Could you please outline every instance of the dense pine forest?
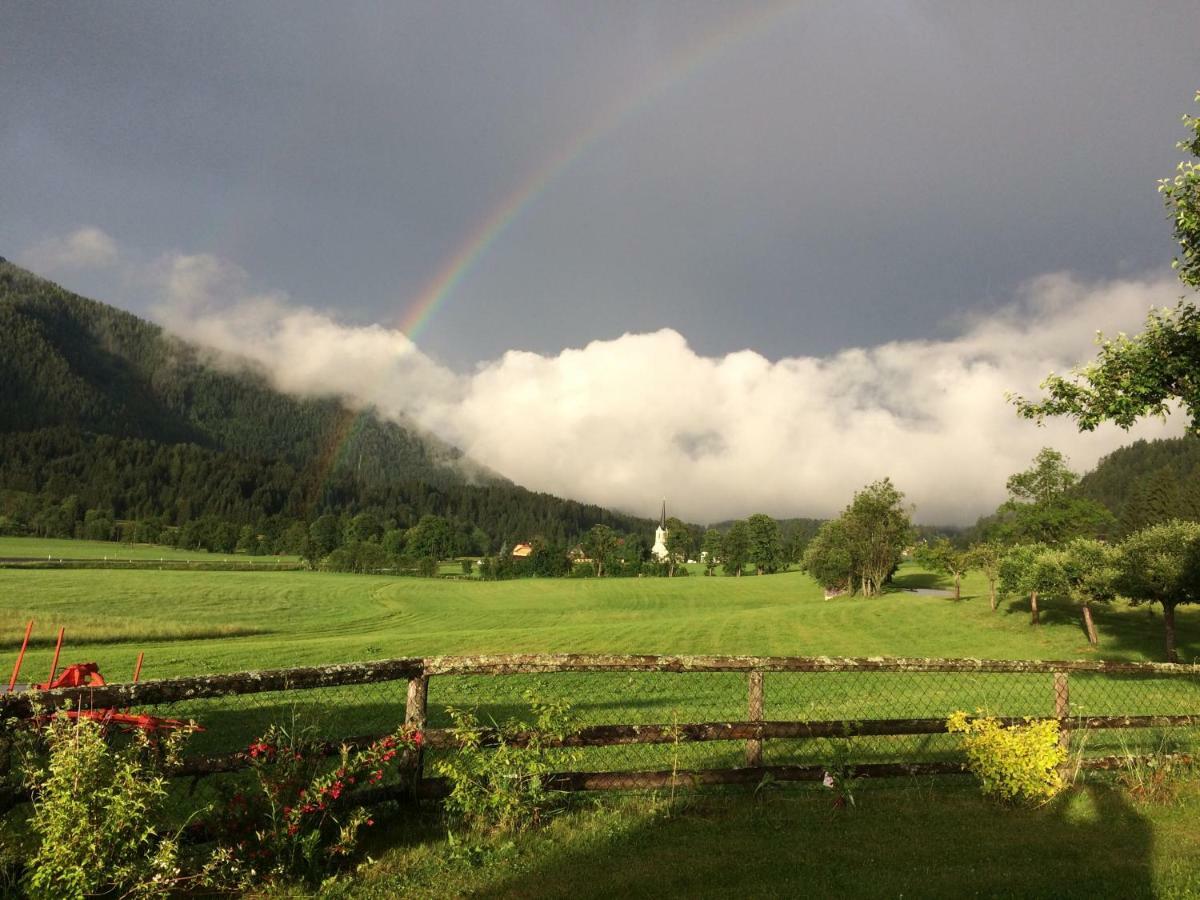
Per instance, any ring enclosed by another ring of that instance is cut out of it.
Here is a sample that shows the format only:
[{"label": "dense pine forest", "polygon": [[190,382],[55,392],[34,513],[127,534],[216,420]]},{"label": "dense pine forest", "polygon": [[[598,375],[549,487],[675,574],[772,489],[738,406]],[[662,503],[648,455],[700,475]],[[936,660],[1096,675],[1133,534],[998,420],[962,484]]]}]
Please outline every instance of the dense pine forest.
[{"label": "dense pine forest", "polygon": [[230,371],[207,364],[201,350],[128,313],[76,295],[0,259],[0,435],[0,533],[166,542],[221,551],[311,552],[311,526],[323,517],[336,516],[346,533],[352,520],[375,522],[380,533],[411,528],[427,515],[444,519],[454,537],[447,551],[483,554],[534,536],[556,545],[571,544],[596,523],[649,536],[654,522],[520,488],[464,457],[456,448],[404,424],[382,420],[370,410],[353,410],[337,397],[298,398],[275,391],[263,375],[248,368]]},{"label": "dense pine forest", "polygon": [[1200,437],[1191,435],[1180,438],[1150,441],[1139,440],[1110,454],[1099,462],[1097,468],[1083,477],[1075,490],[1081,496],[1098,501],[1112,512],[1117,521],[1116,538],[1124,537],[1146,526],[1174,518],[1200,521]]}]

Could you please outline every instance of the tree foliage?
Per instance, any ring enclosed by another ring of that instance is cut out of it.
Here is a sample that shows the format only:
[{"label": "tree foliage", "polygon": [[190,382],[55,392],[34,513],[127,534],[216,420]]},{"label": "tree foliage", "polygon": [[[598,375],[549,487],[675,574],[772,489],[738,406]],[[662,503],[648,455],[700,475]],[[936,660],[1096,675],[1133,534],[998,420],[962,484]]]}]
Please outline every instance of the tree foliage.
[{"label": "tree foliage", "polygon": [[1122,545],[1117,586],[1121,593],[1136,603],[1159,603],[1163,611],[1166,659],[1171,662],[1178,662],[1175,631],[1175,608],[1182,604],[1200,602],[1200,523],[1172,521],[1148,527],[1130,536]]},{"label": "tree foliage", "polygon": [[808,545],[804,558],[804,569],[827,588],[844,589],[867,596],[879,594],[899,564],[903,552],[914,534],[908,509],[903,504],[904,496],[887,477],[869,485],[855,494],[852,501],[838,519],[824,525]]},{"label": "tree foliage", "polygon": [[779,525],[775,520],[763,513],[751,515],[747,522],[747,528],[749,544],[749,562],[755,566],[757,575],[773,574],[786,565],[783,553],[783,545]]},{"label": "tree foliage", "polygon": [[722,569],[726,575],[740,576],[745,566],[749,562],[750,542],[748,525],[745,521],[739,520],[732,523],[723,538],[721,546]]},{"label": "tree foliage", "polygon": [[[1048,416],[1064,416],[1074,419],[1081,430],[1090,431],[1108,420],[1126,429],[1146,415],[1166,416],[1175,400],[1182,404],[1189,416],[1192,430],[1200,429],[1200,311],[1193,303],[1181,301],[1175,308],[1150,311],[1142,334],[1132,338],[1120,335],[1113,339],[1100,339],[1098,358],[1064,377],[1052,373],[1041,385],[1047,396],[1039,400],[1014,397],[1020,416],[1039,421]],[[1183,120],[1192,135],[1177,146],[1192,157],[1180,162],[1176,176],[1161,181],[1159,187],[1172,219],[1179,252],[1173,263],[1184,285],[1200,289],[1200,166],[1200,118],[1184,115]]]},{"label": "tree foliage", "polygon": [[702,543],[702,554],[705,567],[705,574],[711,576],[715,568],[721,562],[722,546],[722,533],[715,528],[709,528],[704,535]]},{"label": "tree foliage", "polygon": [[997,607],[997,586],[1004,554],[1003,546],[993,541],[984,541],[972,544],[969,551],[971,565],[983,573],[989,584],[989,597],[991,610],[995,611]]},{"label": "tree foliage", "polygon": [[1077,536],[1103,534],[1112,530],[1115,524],[1112,514],[1099,503],[1071,492],[1080,478],[1068,466],[1064,455],[1051,448],[1043,448],[1036,456],[1030,469],[1012,475],[1007,482],[1009,497],[1000,507],[987,529],[989,536],[1007,543],[1037,542],[1058,544]]},{"label": "tree foliage", "polygon": [[941,537],[931,542],[926,541],[917,546],[914,556],[919,563],[932,571],[949,575],[953,578],[955,596],[955,600],[961,600],[961,578],[974,564],[975,557],[970,550],[957,547],[947,538]]}]

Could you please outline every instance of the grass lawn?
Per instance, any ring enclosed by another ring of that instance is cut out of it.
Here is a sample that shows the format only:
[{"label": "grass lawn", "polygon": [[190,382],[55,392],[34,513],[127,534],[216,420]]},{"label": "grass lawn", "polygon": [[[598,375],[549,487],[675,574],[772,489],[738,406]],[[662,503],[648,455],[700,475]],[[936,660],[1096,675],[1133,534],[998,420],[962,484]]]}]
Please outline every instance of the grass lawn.
[{"label": "grass lawn", "polygon": [[[1005,602],[997,612],[989,611],[985,581],[968,576],[963,601],[893,592],[877,598],[824,598],[818,586],[802,573],[740,578],[544,579],[492,582],[294,572],[223,572],[71,570],[0,570],[0,653],[15,652],[26,619],[37,619],[36,633],[44,638],[60,625],[67,625],[68,647],[87,641],[89,657],[120,670],[131,664],[132,644],[147,651],[147,676],[154,677],[414,655],[523,652],[692,653],[715,654],[961,656],[1003,658],[1161,660],[1161,615],[1119,604],[1096,608],[1100,647],[1089,647],[1074,609],[1043,603],[1043,625],[1029,626],[1027,601]],[[1200,610],[1185,606],[1178,613],[1180,657],[1187,662],[1200,656]],[[896,580],[902,586],[928,586],[938,579],[906,566]],[[37,669],[50,665],[46,641],[28,660]]]},{"label": "grass lawn", "polygon": [[[27,617],[36,618],[39,641],[26,659],[26,678],[45,678],[57,625],[68,626],[64,663],[94,658],[111,681],[126,677],[138,650],[146,650],[145,678],[414,655],[522,652],[573,652],[921,656],[1140,660],[1161,658],[1161,617],[1121,605],[1096,610],[1101,646],[1090,648],[1073,609],[1044,604],[1042,626],[1031,627],[1025,601],[1006,602],[992,613],[982,578],[966,579],[963,600],[896,592],[877,598],[825,598],[804,574],[733,578],[523,580],[504,582],[361,576],[308,572],[0,570],[0,667],[13,658]],[[811,787],[680,795],[681,806],[665,812],[662,795],[577,799],[571,811],[538,833],[466,849],[448,844],[437,818],[406,819],[379,829],[370,863],[328,892],[370,897],[483,895],[520,897],[684,895],[819,896],[1188,896],[1200,891],[1200,791],[1191,788],[1172,806],[1136,808],[1120,793],[1093,781],[1058,803],[1036,810],[1008,810],[986,803],[966,779],[864,783],[857,808],[835,813],[826,794]],[[706,721],[745,717],[745,675],[664,673],[648,676],[601,674],[432,679],[430,725],[447,725],[446,706],[479,706],[481,715],[501,718],[520,709],[524,689],[570,698],[576,723]],[[768,674],[767,718],[840,718],[946,714],[954,708],[974,709],[1005,677],[1013,714],[1048,713],[1053,705],[1050,676],[907,676]],[[404,682],[320,691],[213,700],[161,709],[165,714],[197,717],[208,730],[191,738],[190,752],[224,752],[243,747],[269,723],[294,715],[330,737],[393,728],[404,705]],[[946,735],[765,742],[767,763],[829,763],[845,752],[858,761],[951,758],[955,743]],[[592,749],[571,767],[603,769],[729,766],[745,757],[738,742]],[[1111,701],[1114,712],[1196,711],[1200,692],[1194,684],[1152,695],[1133,693],[1109,700],[1104,681],[1072,678],[1072,702],[1098,711]],[[1177,617],[1183,659],[1200,657],[1200,613],[1184,606]],[[945,587],[938,578],[909,565],[898,574],[898,587]],[[1121,750],[1122,733],[1096,732],[1087,752]],[[1141,709],[1128,699],[1147,696],[1165,706]],[[1149,729],[1137,729],[1136,740],[1159,740]]]},{"label": "grass lawn", "polygon": [[299,558],[295,556],[254,556],[241,553],[217,554],[201,550],[184,550],[166,546],[149,544],[128,544],[104,541],[0,536],[0,559],[73,560],[122,560],[145,561],[170,560],[191,560],[208,562],[225,559],[247,562],[296,562]]},{"label": "grass lawn", "polygon": [[1161,804],[1135,803],[1111,782],[1084,781],[1048,806],[1034,809],[1006,808],[984,799],[968,778],[864,784],[852,809],[834,810],[828,793],[816,788],[680,795],[672,809],[664,795],[582,800],[543,831],[508,839],[491,838],[468,848],[447,843],[444,826],[433,816],[392,827],[386,838],[366,850],[375,859],[325,889],[324,896],[365,898],[487,896],[508,898],[697,897],[1080,897],[1163,898],[1200,896],[1200,790],[1195,783],[1184,784],[1178,796]]},{"label": "grass lawn", "polygon": [[[58,625],[68,627],[63,663],[94,659],[110,681],[128,678],[139,650],[146,651],[145,678],[419,655],[534,652],[797,655],[863,655],[1136,660],[1160,658],[1161,619],[1124,606],[1097,609],[1100,648],[1089,647],[1073,610],[1046,605],[1041,626],[1031,627],[1023,601],[990,611],[983,580],[967,579],[963,601],[897,592],[874,598],[824,598],[819,586],[802,573],[740,578],[544,579],[492,582],[298,572],[237,572],[0,570],[0,667],[14,657],[26,619],[35,618],[37,642],[26,658],[24,679],[45,679]],[[661,675],[589,674],[434,679],[429,690],[431,725],[448,725],[446,707],[467,706],[499,720],[525,709],[525,691],[569,700],[579,725],[725,721],[745,717],[745,676],[732,673]],[[941,717],[956,709],[990,708],[1007,715],[1050,714],[1053,696],[1049,676],[834,675],[768,674],[766,718],[813,719]],[[290,694],[268,694],[174,705],[163,713],[215,726],[194,738],[195,752],[225,752],[245,746],[269,721],[288,718],[297,707],[322,735],[334,737],[392,728],[406,685],[393,682]],[[1137,683],[1080,678],[1072,689],[1073,704],[1094,714],[1192,713],[1200,703],[1200,685],[1178,680]],[[590,750],[583,764],[606,768],[670,768],[668,745]],[[950,745],[945,735],[873,740],[870,760],[938,759]],[[767,742],[769,763],[805,763],[832,753],[831,742]],[[729,765],[742,751],[734,742],[683,745],[683,766]],[[1200,616],[1185,606],[1177,617],[1182,658],[1200,656]],[[909,566],[897,578],[899,586],[935,585],[935,577]],[[1158,741],[1160,736],[1139,729],[1138,740]],[[1097,739],[1090,750],[1114,749]]]}]

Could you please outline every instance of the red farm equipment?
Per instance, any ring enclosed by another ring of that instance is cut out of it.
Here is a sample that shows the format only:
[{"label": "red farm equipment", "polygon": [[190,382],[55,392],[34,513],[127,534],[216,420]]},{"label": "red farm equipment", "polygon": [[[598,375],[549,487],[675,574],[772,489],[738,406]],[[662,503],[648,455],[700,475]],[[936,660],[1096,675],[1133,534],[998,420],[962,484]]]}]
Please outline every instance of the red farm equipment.
[{"label": "red farm equipment", "polygon": [[[58,666],[66,628],[59,629],[49,677],[45,683],[17,683],[32,632],[34,623],[31,619],[27,625],[23,641],[7,687],[7,693],[52,690],[60,688],[99,687],[107,685],[95,662],[74,663],[65,667],[60,674]],[[140,730],[148,732],[172,731],[179,729],[204,730],[198,726],[183,721],[110,708],[79,709],[60,710],[58,714],[73,718],[87,718],[123,731]],[[144,654],[139,652],[133,675],[133,683],[139,682]]]}]

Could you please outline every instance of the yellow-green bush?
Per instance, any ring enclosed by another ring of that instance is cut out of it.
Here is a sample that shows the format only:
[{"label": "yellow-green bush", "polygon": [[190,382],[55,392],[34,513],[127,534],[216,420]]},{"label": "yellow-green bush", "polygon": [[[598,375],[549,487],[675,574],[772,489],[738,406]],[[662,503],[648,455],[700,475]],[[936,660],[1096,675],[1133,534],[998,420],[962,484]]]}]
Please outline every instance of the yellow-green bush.
[{"label": "yellow-green bush", "polygon": [[1056,721],[1027,719],[1024,725],[1003,726],[995,717],[984,716],[971,719],[964,711],[957,711],[947,719],[947,730],[954,734],[960,734],[970,770],[979,778],[984,794],[1008,801],[1044,801],[1058,793],[1065,786],[1059,768],[1066,757],[1066,750],[1059,745],[1059,727]]}]

